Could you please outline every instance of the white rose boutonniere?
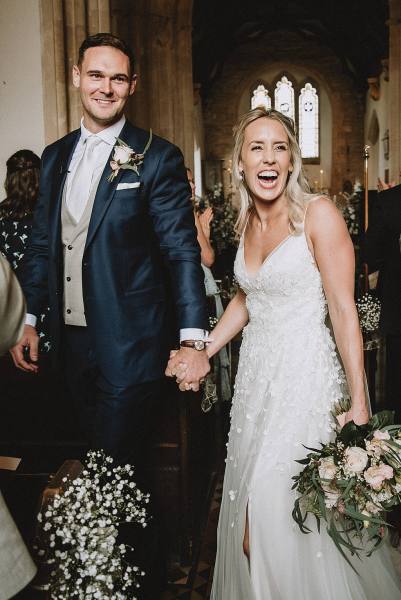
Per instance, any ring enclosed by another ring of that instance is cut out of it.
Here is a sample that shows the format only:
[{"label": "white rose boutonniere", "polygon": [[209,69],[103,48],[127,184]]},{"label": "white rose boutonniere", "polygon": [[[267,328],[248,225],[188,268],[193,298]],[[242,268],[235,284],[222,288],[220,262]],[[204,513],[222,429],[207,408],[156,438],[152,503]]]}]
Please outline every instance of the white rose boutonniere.
[{"label": "white rose boutonniere", "polygon": [[152,130],[150,130],[149,139],[142,153],[137,153],[121,139],[117,138],[117,142],[114,148],[113,156],[110,164],[112,171],[108,178],[108,182],[112,182],[122,168],[132,170],[139,176],[139,166],[143,163],[145,155],[151,144],[152,140]]}]

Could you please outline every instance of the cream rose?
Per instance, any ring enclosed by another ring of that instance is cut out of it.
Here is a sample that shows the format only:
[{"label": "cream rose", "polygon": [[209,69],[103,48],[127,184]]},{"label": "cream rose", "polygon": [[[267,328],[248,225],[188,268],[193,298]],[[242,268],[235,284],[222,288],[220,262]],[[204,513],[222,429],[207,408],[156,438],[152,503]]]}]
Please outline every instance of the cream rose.
[{"label": "cream rose", "polygon": [[345,465],[347,470],[353,473],[361,473],[365,468],[368,463],[368,456],[367,452],[363,449],[359,447],[350,447],[345,450]]},{"label": "cream rose", "polygon": [[379,465],[373,466],[366,470],[364,477],[367,483],[375,490],[380,490],[384,481],[393,477],[394,472],[391,466],[380,463]]},{"label": "cream rose", "polygon": [[331,480],[335,478],[337,472],[337,468],[334,462],[334,458],[332,456],[320,459],[319,464],[318,470],[320,478],[327,480]]},{"label": "cream rose", "polygon": [[134,151],[130,148],[125,146],[116,146],[114,150],[113,160],[119,163],[120,165],[129,162],[130,159]]},{"label": "cream rose", "polygon": [[379,440],[388,440],[390,439],[390,435],[388,431],[386,431],[376,430],[373,434],[373,438]]}]

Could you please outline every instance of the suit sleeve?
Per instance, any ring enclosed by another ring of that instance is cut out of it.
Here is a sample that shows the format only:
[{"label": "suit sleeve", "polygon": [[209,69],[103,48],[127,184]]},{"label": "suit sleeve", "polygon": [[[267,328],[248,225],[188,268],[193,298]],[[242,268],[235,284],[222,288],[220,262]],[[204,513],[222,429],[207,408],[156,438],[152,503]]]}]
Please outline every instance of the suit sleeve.
[{"label": "suit sleeve", "polygon": [[51,177],[53,160],[51,160],[50,155],[49,148],[46,148],[42,154],[39,194],[37,203],[34,214],[34,219],[30,238],[22,262],[18,275],[27,303],[27,312],[36,316],[38,316],[45,305],[48,298],[48,214],[51,189]]},{"label": "suit sleeve", "polygon": [[207,312],[203,273],[200,260],[200,252],[190,196],[190,189],[187,179],[182,154],[177,148],[169,143],[160,157],[150,191],[149,202],[149,208],[154,230],[158,238],[161,251],[166,258],[169,267],[177,315],[179,329],[191,328],[208,329],[207,322]]},{"label": "suit sleeve", "polygon": [[386,230],[384,222],[380,200],[380,193],[370,216],[369,225],[365,235],[363,246],[363,259],[368,265],[369,272],[373,272],[380,269],[383,264],[385,254],[386,236]]}]

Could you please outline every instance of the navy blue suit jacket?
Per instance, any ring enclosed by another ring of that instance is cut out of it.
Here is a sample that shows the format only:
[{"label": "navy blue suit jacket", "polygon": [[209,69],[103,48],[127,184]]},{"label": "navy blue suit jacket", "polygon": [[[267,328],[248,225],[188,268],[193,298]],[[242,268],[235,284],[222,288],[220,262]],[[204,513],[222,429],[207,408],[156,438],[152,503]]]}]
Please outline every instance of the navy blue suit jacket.
[{"label": "navy blue suit jacket", "polygon": [[[93,206],[82,264],[83,295],[86,319],[96,361],[105,377],[114,385],[123,386],[155,380],[163,375],[171,345],[180,328],[207,328],[207,311],[202,271],[188,183],[181,153],[177,147],[155,135],[137,175],[134,171],[121,169],[113,182],[106,181],[111,171],[108,160],[100,181]],[[51,330],[54,346],[59,347],[62,324],[63,272],[63,255],[61,239],[61,210],[62,194],[70,161],[80,135],[78,129],[46,148],[43,153],[39,198],[29,245],[24,258],[21,281],[26,298],[28,312],[38,315],[45,302],[48,291],[51,310]],[[142,152],[149,138],[149,132],[137,128],[126,122],[119,137],[138,153]],[[140,186],[132,189],[116,190],[118,183],[140,182]]]},{"label": "navy blue suit jacket", "polygon": [[381,332],[385,335],[401,335],[401,255],[400,246],[401,224],[401,184],[379,193],[372,204],[368,228],[366,234],[364,246],[364,259],[368,264],[370,273],[379,268],[378,293],[382,303],[380,322]]}]

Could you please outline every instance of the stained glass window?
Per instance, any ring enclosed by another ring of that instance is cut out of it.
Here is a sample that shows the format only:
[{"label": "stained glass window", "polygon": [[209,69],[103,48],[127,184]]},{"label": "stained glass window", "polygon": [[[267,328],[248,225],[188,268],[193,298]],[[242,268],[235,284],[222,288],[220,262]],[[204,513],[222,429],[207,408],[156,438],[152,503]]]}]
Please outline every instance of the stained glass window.
[{"label": "stained glass window", "polygon": [[262,107],[267,109],[271,109],[271,99],[268,91],[265,86],[261,84],[254,91],[251,100],[251,108],[252,110],[258,107]]},{"label": "stained glass window", "polygon": [[274,94],[275,102],[275,109],[279,111],[290,118],[295,119],[295,109],[294,94],[294,90],[292,82],[288,80],[286,76],[282,76],[280,80],[277,83]]},{"label": "stained glass window", "polygon": [[299,97],[299,143],[301,150],[302,158],[315,158],[319,157],[319,100],[316,89],[310,83],[306,83],[301,90]]}]

